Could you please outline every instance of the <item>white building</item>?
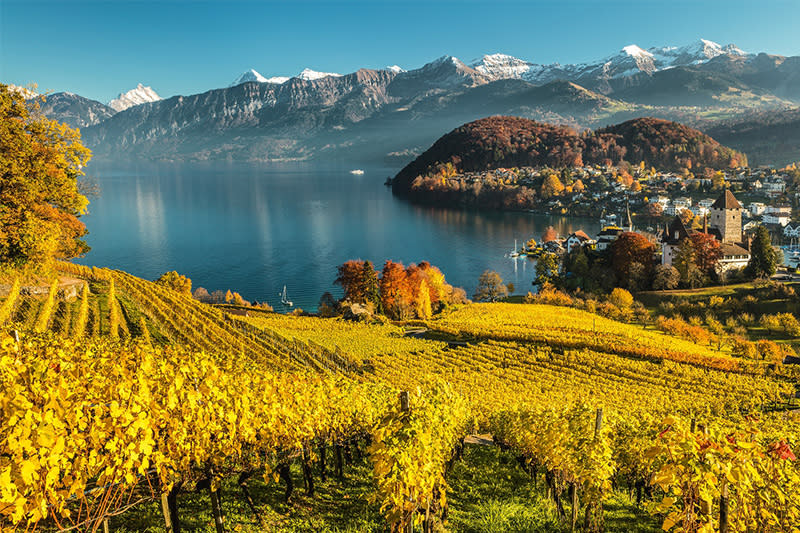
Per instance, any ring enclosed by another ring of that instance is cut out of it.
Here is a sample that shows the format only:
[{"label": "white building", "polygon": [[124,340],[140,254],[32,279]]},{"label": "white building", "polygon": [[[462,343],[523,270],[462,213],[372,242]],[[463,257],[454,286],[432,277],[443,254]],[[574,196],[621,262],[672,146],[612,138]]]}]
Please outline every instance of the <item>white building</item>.
[{"label": "white building", "polygon": [[566,241],[566,251],[572,251],[574,247],[581,247],[585,245],[590,245],[594,242],[583,230],[579,230],[571,234],[570,234]]},{"label": "white building", "polygon": [[791,216],[792,207],[788,206],[769,206],[765,209],[764,213],[773,215],[786,216]]},{"label": "white building", "polygon": [[710,198],[704,198],[706,199],[702,199],[697,202],[697,206],[708,209],[712,206],[715,200]]},{"label": "white building", "polygon": [[758,202],[751,202],[748,207],[749,214],[756,216],[761,215],[765,212],[767,207],[764,203]]},{"label": "white building", "polygon": [[783,233],[785,237],[790,238],[800,238],[800,223],[798,223],[794,226],[791,224],[787,224],[783,229]]},{"label": "white building", "polygon": [[790,215],[774,214],[769,214],[765,213],[762,217],[762,222],[765,224],[772,224],[777,225],[784,226],[788,225],[791,219]]}]

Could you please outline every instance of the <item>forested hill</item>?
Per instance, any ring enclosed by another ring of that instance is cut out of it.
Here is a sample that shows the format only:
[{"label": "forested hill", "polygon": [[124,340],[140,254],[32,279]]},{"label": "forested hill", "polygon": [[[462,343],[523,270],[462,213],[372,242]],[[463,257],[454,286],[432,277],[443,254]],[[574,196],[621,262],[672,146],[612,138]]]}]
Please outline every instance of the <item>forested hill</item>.
[{"label": "forested hill", "polygon": [[616,165],[626,161],[634,165],[644,161],[646,165],[665,170],[679,170],[689,167],[696,172],[707,167],[718,169],[746,164],[746,155],[721,145],[715,140],[699,131],[679,123],[653,118],[640,118],[594,131],[578,132],[572,128],[541,123],[519,117],[495,116],[464,124],[440,138],[426,151],[399,172],[392,183],[394,192],[402,194],[408,191],[415,177],[436,172],[441,166],[451,163],[459,172],[472,172],[504,167],[545,166],[556,168],[608,163]]}]

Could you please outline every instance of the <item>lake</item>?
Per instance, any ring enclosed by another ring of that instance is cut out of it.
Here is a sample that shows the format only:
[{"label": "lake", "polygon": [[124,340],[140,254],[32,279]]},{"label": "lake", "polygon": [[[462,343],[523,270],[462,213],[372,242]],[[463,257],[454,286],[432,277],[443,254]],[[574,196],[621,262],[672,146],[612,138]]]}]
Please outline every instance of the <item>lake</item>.
[{"label": "lake", "polygon": [[529,292],[534,275],[534,263],[525,258],[506,258],[517,238],[519,245],[532,236],[538,240],[547,226],[552,225],[563,235],[582,228],[592,235],[600,228],[595,220],[516,213],[482,212],[414,206],[393,196],[383,182],[398,169],[386,168],[364,168],[364,175],[350,175],[350,168],[322,167],[313,164],[163,163],[120,167],[94,163],[86,172],[100,186],[99,196],[90,199],[89,214],[82,218],[90,232],[86,240],[93,249],[78,263],[124,270],[151,280],[172,269],[193,279],[193,288],[237,291],[247,300],[267,301],[281,312],[279,293],[285,285],[295,307],[313,311],[325,290],[341,296],[340,288],[333,285],[337,266],[349,259],[370,259],[379,271],[387,258],[407,264],[427,260],[441,269],[449,283],[463,287],[471,297],[480,274],[487,269],[497,270],[506,282],[513,282],[517,294]]}]

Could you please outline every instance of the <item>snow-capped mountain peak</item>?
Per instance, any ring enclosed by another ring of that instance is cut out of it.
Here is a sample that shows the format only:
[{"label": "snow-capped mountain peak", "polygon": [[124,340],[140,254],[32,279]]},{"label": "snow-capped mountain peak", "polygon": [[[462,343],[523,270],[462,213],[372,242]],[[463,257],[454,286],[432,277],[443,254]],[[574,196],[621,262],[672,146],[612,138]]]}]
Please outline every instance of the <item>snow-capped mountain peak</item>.
[{"label": "snow-capped mountain peak", "polygon": [[748,54],[732,44],[722,46],[716,42],[705,39],[701,39],[697,41],[681,47],[669,47],[651,48],[651,51],[655,56],[660,68],[675,66],[698,65],[722,55],[747,56]]},{"label": "snow-capped mountain peak", "polygon": [[307,68],[305,68],[301,73],[296,76],[297,78],[308,81],[316,80],[328,77],[340,77],[343,75],[336,73],[332,73],[320,72]]},{"label": "snow-capped mountain peak", "polygon": [[237,78],[234,82],[229,85],[229,87],[233,87],[243,83],[252,82],[277,84],[283,84],[291,78],[284,76],[276,76],[268,78],[265,77],[253,69],[250,69]]},{"label": "snow-capped mountain peak", "polygon": [[524,77],[531,70],[532,64],[524,60],[509,55],[498,53],[485,55],[481,58],[473,61],[470,66],[477,71],[494,78],[519,78]]},{"label": "snow-capped mountain peak", "polygon": [[143,86],[140,82],[137,87],[125,93],[121,93],[117,98],[110,101],[108,105],[113,109],[119,112],[134,106],[150,102],[158,101],[162,99],[150,86]]},{"label": "snow-capped mountain peak", "polygon": [[636,58],[652,58],[653,54],[645,50],[634,44],[632,44],[627,46],[623,47],[622,52],[627,55]]},{"label": "snow-capped mountain peak", "polygon": [[267,79],[259,73],[253,69],[250,69],[241,75],[233,82],[228,87],[232,87],[248,82],[256,82],[263,83],[267,82]]},{"label": "snow-capped mountain peak", "polygon": [[396,73],[400,74],[398,73],[406,72],[406,70],[401,67],[397,65],[392,65],[384,68],[384,70],[390,71]]}]

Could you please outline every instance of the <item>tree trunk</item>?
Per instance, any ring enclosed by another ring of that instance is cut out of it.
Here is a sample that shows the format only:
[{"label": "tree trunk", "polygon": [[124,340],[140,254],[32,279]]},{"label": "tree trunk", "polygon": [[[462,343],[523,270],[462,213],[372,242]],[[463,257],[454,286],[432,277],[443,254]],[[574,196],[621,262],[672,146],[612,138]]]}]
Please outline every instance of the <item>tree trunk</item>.
[{"label": "tree trunk", "polygon": [[336,461],[335,470],[335,474],[339,479],[343,479],[343,448],[341,444],[337,443],[335,445],[335,455]]},{"label": "tree trunk", "polygon": [[327,481],[326,461],[327,447],[324,441],[321,441],[318,447],[319,461],[320,474],[320,478],[323,483]]},{"label": "tree trunk", "polygon": [[256,507],[247,485],[247,479],[251,476],[252,472],[243,472],[238,479],[238,484],[240,487],[247,503],[251,511],[255,516],[262,529],[266,528],[266,525],[260,513]]},{"label": "tree trunk", "polygon": [[313,472],[310,462],[310,453],[307,446],[304,446],[302,456],[302,466],[304,481],[306,487],[307,495],[313,497],[315,492]]},{"label": "tree trunk", "polygon": [[293,482],[291,477],[291,473],[290,466],[286,463],[282,463],[277,468],[280,478],[285,482],[286,486],[284,499],[286,504],[288,503],[293,491],[294,487]]}]

